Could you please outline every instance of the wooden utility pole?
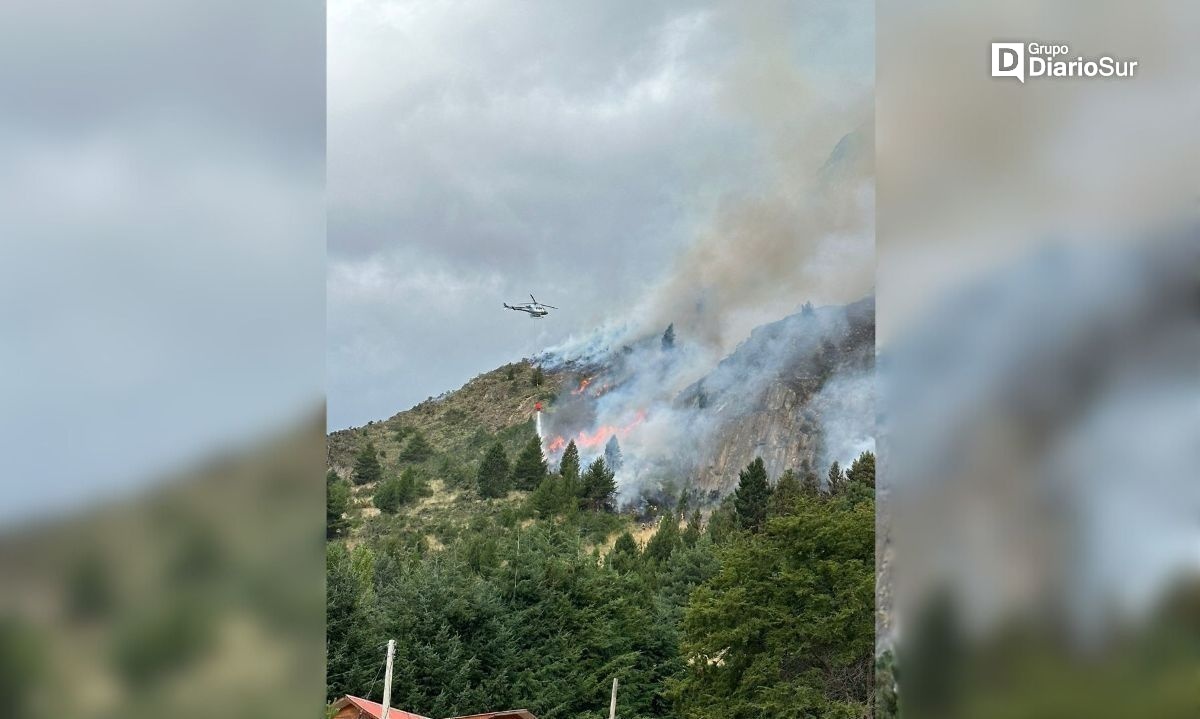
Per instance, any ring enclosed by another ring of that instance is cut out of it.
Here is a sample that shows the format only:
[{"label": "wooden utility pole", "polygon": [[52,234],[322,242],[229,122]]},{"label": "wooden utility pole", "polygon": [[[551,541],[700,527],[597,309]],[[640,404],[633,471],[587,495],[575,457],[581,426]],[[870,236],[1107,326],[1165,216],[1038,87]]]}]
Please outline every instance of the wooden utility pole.
[{"label": "wooden utility pole", "polygon": [[616,719],[617,697],[618,679],[614,677],[612,688],[609,719]]},{"label": "wooden utility pole", "polygon": [[395,645],[395,639],[388,641],[385,675],[385,682],[383,692],[382,712],[381,719],[388,719],[390,708],[392,685],[393,665],[393,661]]}]

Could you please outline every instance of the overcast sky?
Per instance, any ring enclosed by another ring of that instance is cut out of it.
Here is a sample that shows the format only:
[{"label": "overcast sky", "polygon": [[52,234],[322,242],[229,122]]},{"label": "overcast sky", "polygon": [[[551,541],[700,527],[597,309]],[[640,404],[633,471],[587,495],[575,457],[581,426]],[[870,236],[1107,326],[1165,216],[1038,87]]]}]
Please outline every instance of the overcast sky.
[{"label": "overcast sky", "polygon": [[0,525],[82,505],[169,475],[219,449],[247,445],[319,408],[323,382],[324,170],[324,8],[320,0],[183,0],[41,1],[11,0],[0,4],[0,340],[0,427],[6,466],[0,478]]},{"label": "overcast sky", "polygon": [[[763,183],[765,133],[728,89],[738,60],[759,51],[753,25],[785,27],[786,51],[798,66],[818,67],[834,82],[850,77],[862,88],[871,86],[873,29],[869,4],[795,3],[765,7],[749,23],[737,4],[677,2],[538,3],[493,1],[456,3],[331,0],[328,21],[328,199],[327,354],[329,427],[342,428],[389,416],[486,371],[588,330],[639,301],[693,239],[725,197]],[[503,309],[500,303],[526,300],[530,292],[563,309],[540,321]]]}]

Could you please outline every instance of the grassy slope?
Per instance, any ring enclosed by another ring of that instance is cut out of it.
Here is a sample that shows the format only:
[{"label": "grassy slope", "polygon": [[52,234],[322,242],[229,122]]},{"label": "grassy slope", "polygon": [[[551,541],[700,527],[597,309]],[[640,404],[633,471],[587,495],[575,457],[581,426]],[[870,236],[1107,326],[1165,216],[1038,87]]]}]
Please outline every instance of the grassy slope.
[{"label": "grassy slope", "polygon": [[[381,421],[327,435],[327,464],[344,478],[350,479],[356,452],[370,440],[379,451],[385,477],[399,474],[412,467],[426,476],[431,494],[403,508],[393,516],[382,515],[372,506],[373,484],[353,487],[351,545],[367,537],[408,543],[422,540],[427,548],[436,549],[451,543],[461,530],[473,524],[512,528],[530,521],[522,507],[526,493],[513,491],[507,498],[486,501],[477,497],[470,486],[481,458],[491,444],[500,440],[512,460],[535,432],[533,415],[536,402],[551,406],[556,391],[568,377],[566,373],[546,372],[541,386],[532,385],[533,365],[525,360],[477,376],[460,388]],[[627,525],[627,518],[587,517],[583,530],[594,542],[603,543],[617,527]],[[435,451],[434,457],[416,464],[398,459],[414,432],[421,432]]]},{"label": "grassy slope", "polygon": [[403,469],[397,459],[408,438],[405,433],[420,431],[439,454],[454,456],[456,460],[472,465],[478,462],[489,445],[498,439],[504,442],[511,455],[532,434],[535,402],[550,403],[564,376],[547,372],[541,387],[534,387],[531,381],[533,366],[526,360],[499,368],[475,377],[459,389],[425,401],[386,420],[370,423],[366,426],[331,432],[327,439],[327,463],[343,477],[349,478],[356,453],[368,441],[372,441],[380,452],[385,469]]}]

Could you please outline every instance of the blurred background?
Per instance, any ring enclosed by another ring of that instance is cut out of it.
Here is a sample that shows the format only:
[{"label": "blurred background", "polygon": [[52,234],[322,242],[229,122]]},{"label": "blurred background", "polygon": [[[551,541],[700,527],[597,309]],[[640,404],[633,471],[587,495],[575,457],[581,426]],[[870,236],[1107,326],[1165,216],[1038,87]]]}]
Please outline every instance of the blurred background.
[{"label": "blurred background", "polygon": [[[878,682],[880,715],[914,717],[1073,717],[1196,716],[1200,706],[1200,485],[1196,480],[1200,448],[1200,245],[1197,226],[1200,53],[1194,45],[1200,10],[1194,3],[1093,1],[956,3],[929,1],[877,4],[877,264],[882,483],[878,520]],[[1068,44],[1069,57],[1107,55],[1140,60],[1135,78],[1122,80],[990,78],[989,45],[994,41]]]},{"label": "blurred background", "polygon": [[323,537],[321,529],[324,355],[324,5],[308,1],[11,1],[0,4],[0,394],[0,436],[5,460],[0,479],[0,696],[12,716],[285,716],[317,712],[323,703]]}]

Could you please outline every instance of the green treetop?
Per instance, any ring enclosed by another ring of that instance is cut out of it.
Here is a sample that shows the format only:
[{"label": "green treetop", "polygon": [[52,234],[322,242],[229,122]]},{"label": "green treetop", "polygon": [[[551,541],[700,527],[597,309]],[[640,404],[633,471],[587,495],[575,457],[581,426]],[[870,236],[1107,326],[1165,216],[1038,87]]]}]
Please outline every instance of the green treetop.
[{"label": "green treetop", "polygon": [[595,510],[611,511],[615,509],[615,495],[617,489],[613,472],[609,470],[602,458],[596,458],[588,467],[581,480],[583,499],[586,505]]},{"label": "green treetop", "polygon": [[400,461],[418,463],[423,462],[433,456],[434,450],[422,433],[418,432],[414,432],[399,456]]},{"label": "green treetop", "polygon": [[509,473],[509,460],[502,445],[498,441],[489,450],[481,462],[477,476],[477,488],[480,496],[487,498],[503,497],[508,491]]},{"label": "green treetop", "polygon": [[344,516],[349,509],[350,488],[331,468],[327,473],[327,539],[332,539],[342,536],[348,528],[349,522]]},{"label": "green treetop", "polygon": [[780,516],[788,514],[795,505],[804,491],[800,481],[795,472],[789,469],[782,474],[777,482],[771,497],[768,510],[771,516]]},{"label": "green treetop", "polygon": [[369,441],[359,452],[356,458],[352,475],[355,485],[361,485],[379,481],[382,477],[382,468],[379,462],[374,444]]},{"label": "green treetop", "polygon": [[536,489],[546,476],[547,472],[547,464],[542,453],[540,439],[536,436],[532,436],[518,456],[513,468],[513,484],[516,489],[530,491]]},{"label": "green treetop", "polygon": [[577,446],[572,439],[568,444],[563,453],[560,463],[559,473],[566,480],[570,482],[572,487],[576,485],[580,478],[580,460]]},{"label": "green treetop", "polygon": [[734,496],[734,504],[740,528],[754,532],[760,531],[765,524],[771,492],[765,467],[762,458],[758,457],[739,473],[739,484]]}]

